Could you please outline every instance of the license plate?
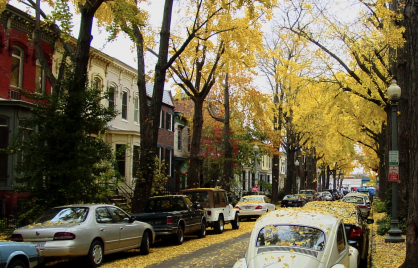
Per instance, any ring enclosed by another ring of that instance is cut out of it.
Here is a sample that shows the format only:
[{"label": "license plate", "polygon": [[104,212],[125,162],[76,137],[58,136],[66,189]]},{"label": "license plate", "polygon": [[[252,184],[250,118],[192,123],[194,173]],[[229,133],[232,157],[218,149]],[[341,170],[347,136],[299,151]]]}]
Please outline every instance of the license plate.
[{"label": "license plate", "polygon": [[293,202],[288,202],[290,204]]},{"label": "license plate", "polygon": [[246,206],[243,208],[247,209],[251,209],[251,206]]},{"label": "license plate", "polygon": [[46,242],[33,242],[35,245],[41,249],[43,249]]}]

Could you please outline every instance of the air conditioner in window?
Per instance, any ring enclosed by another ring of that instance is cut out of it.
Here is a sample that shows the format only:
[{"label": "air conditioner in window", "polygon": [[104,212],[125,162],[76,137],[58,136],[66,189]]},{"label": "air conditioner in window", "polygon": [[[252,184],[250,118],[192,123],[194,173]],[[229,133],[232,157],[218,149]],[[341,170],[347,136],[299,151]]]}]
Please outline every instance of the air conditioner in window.
[{"label": "air conditioner in window", "polygon": [[16,90],[12,90],[11,88],[10,93],[10,99],[19,100],[20,100],[20,95],[18,91]]}]

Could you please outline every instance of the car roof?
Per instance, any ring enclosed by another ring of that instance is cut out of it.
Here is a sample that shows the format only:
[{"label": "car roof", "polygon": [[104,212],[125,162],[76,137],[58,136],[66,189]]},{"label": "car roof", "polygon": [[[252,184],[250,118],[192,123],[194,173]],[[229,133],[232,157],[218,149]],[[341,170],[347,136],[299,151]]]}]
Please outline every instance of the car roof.
[{"label": "car roof", "polygon": [[256,223],[254,229],[258,228],[260,229],[267,225],[278,225],[285,224],[300,225],[309,226],[324,230],[327,230],[327,228],[331,228],[341,220],[332,214],[324,211],[314,211],[311,209],[307,209],[303,208],[292,208],[280,209],[276,210],[266,213],[259,218]]},{"label": "car roof", "polygon": [[99,203],[97,204],[76,204],[66,205],[54,207],[52,208],[61,208],[78,207],[84,207],[93,208],[103,206],[110,206],[117,207],[116,205],[112,204]]},{"label": "car roof", "polygon": [[352,224],[357,225],[358,223],[357,212],[358,214],[358,207],[355,203],[341,202],[329,202],[313,201],[306,204],[304,208],[310,208],[313,210],[322,210],[330,213],[333,214],[338,217],[342,218],[345,224]]}]

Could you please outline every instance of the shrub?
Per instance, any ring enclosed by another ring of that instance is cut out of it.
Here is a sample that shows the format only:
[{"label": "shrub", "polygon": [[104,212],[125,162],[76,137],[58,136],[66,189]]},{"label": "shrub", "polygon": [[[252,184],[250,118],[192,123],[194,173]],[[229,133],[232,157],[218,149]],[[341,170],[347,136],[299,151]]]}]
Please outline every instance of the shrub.
[{"label": "shrub", "polygon": [[378,201],[380,202],[374,202],[373,207],[374,205],[375,212],[380,213],[387,212],[387,210],[385,202],[384,202]]},{"label": "shrub", "polygon": [[[378,226],[377,233],[380,235],[385,235],[390,230],[391,226],[391,217],[388,215],[377,221]],[[406,234],[406,218],[401,216],[399,218],[399,228],[402,232],[402,234]]]}]

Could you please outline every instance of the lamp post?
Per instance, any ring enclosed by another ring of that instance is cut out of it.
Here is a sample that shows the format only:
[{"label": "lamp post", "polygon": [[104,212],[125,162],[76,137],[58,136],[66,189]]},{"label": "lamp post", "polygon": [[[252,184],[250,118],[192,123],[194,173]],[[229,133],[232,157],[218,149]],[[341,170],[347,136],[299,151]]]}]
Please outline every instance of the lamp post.
[{"label": "lamp post", "polygon": [[391,223],[391,227],[387,234],[389,234],[385,239],[385,243],[395,243],[404,242],[405,240],[401,235],[401,230],[399,229],[398,214],[397,207],[398,209],[398,193],[399,167],[398,165],[399,161],[397,143],[397,102],[400,98],[401,94],[401,88],[396,84],[396,80],[392,80],[391,84],[387,90],[388,96],[391,102],[392,120],[392,150],[389,154],[389,180],[392,181],[392,202]]},{"label": "lamp post", "polygon": [[254,156],[255,162],[254,171],[255,169],[255,182],[257,189],[257,196],[259,193],[258,189],[259,189],[258,183],[257,170],[257,158],[259,151],[259,147],[255,144],[253,147]]},{"label": "lamp post", "polygon": [[298,189],[299,187],[299,161],[300,160],[296,159],[295,164],[297,170],[296,173],[297,171],[296,176],[296,189],[292,189],[292,191],[296,191],[296,193],[299,193]]}]

